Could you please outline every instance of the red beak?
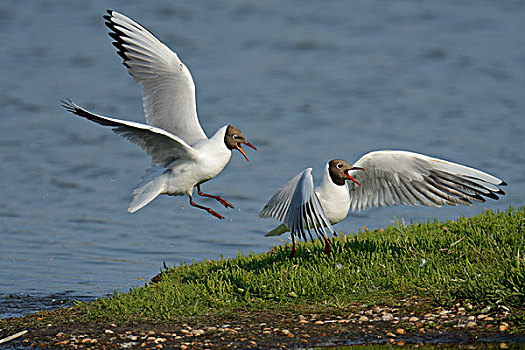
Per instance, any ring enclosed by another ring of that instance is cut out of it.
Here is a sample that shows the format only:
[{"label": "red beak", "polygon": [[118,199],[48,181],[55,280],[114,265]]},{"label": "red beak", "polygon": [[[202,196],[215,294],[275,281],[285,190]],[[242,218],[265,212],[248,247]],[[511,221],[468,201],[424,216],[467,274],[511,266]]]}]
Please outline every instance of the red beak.
[{"label": "red beak", "polygon": [[249,159],[246,154],[242,148],[241,143],[245,144],[250,147],[254,149],[256,151],[258,151],[256,147],[250,143],[246,141],[242,141],[235,144],[235,148],[239,150],[249,163]]},{"label": "red beak", "polygon": [[358,185],[361,186],[361,184],[354,178],[348,174],[348,171],[353,170],[360,170],[365,171],[365,169],[360,167],[351,167],[353,168],[346,169],[344,172],[344,173],[346,176],[347,177]]}]

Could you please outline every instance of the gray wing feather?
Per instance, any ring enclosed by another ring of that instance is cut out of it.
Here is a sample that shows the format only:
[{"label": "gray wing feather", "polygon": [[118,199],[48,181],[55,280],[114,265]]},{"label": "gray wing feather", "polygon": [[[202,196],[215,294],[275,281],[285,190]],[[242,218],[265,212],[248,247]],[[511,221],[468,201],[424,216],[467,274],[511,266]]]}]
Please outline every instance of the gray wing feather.
[{"label": "gray wing feather", "polygon": [[103,16],[106,20],[106,26],[112,31],[108,34],[116,41],[112,44],[118,49],[117,53],[123,58],[123,63],[134,80],[141,84],[143,89],[143,105],[147,124],[165,130],[191,144],[201,139],[207,138],[199,122],[196,109],[195,86],[190,72],[177,55],[145,28],[129,18],[117,12],[108,10],[109,15]]},{"label": "gray wing feather", "polygon": [[507,183],[491,175],[466,166],[444,160],[406,151],[375,151],[367,154],[360,158],[353,166],[365,168],[365,171],[353,170],[348,173],[363,185],[360,186],[349,181],[352,211],[361,210],[366,208],[398,204],[411,205],[420,205],[438,207],[445,205],[470,205],[472,201],[485,202],[485,197],[497,199],[506,192],[499,188]]},{"label": "gray wing feather", "polygon": [[115,119],[94,114],[82,108],[70,101],[62,101],[62,106],[67,110],[72,113],[102,125],[111,127],[115,133],[140,146],[151,158],[154,164],[166,167],[175,160],[184,159],[193,159],[196,155],[196,151],[184,141],[176,136],[164,130],[151,126],[133,122]]},{"label": "gray wing feather", "polygon": [[313,168],[307,168],[293,178],[280,189],[268,202],[260,213],[261,218],[273,217],[285,224],[292,234],[298,234],[305,239],[307,232],[312,239],[311,229],[320,237],[324,237],[329,233],[335,233],[321,206],[317,196],[314,191],[313,179],[311,173]]}]

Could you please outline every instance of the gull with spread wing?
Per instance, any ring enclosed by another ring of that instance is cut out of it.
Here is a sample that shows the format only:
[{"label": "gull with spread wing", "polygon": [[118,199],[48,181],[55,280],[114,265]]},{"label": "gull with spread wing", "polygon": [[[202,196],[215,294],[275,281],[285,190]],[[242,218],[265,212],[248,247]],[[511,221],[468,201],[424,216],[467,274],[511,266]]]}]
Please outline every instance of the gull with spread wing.
[{"label": "gull with spread wing", "polygon": [[374,207],[398,204],[438,207],[446,205],[471,205],[472,201],[485,202],[484,197],[495,199],[506,193],[498,187],[506,185],[505,182],[491,175],[466,166],[412,152],[383,150],[371,152],[362,156],[353,166],[340,159],[333,159],[326,164],[321,183],[314,188],[312,173],[312,168],[305,169],[286,184],[272,197],[260,213],[263,218],[274,217],[283,223],[265,236],[276,236],[290,231],[293,244],[290,259],[296,253],[295,234],[307,240],[307,233],[312,240],[312,231],[325,241],[325,252],[330,255],[330,243],[327,237],[328,233],[336,234],[332,226],[346,218],[350,209],[354,211]]},{"label": "gull with spread wing", "polygon": [[206,136],[199,122],[196,109],[195,86],[190,72],[177,55],[146,29],[131,19],[115,11],[108,10],[108,15],[104,15],[106,26],[111,30],[109,34],[130,75],[142,86],[143,96],[143,104],[147,125],[94,114],[70,101],[63,101],[63,107],[70,112],[102,125],[111,127],[115,133],[140,146],[152,160],[153,166],[147,170],[142,182],[133,192],[133,199],[128,209],[131,214],[145,206],[160,194],[175,195],[188,195],[191,205],[204,210],[220,219],[225,218],[210,208],[194,203],[192,195],[195,186],[199,195],[214,198],[227,208],[234,206],[220,196],[202,193],[200,185],[218,175],[228,163],[233,149],[238,149],[249,162],[241,144],[257,149],[247,141],[240,130],[231,125],[222,126],[210,139]]}]

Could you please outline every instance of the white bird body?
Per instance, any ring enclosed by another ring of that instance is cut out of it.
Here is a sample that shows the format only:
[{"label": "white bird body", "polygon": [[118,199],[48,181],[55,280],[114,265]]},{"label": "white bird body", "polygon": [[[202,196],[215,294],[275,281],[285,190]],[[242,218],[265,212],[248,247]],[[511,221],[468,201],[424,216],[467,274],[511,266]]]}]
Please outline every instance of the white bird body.
[{"label": "white bird body", "polygon": [[281,188],[269,201],[260,213],[260,217],[273,217],[284,223],[265,236],[276,236],[291,230],[293,245],[291,257],[295,254],[295,233],[306,239],[307,232],[312,239],[311,230],[325,240],[327,253],[331,250],[326,236],[329,232],[336,234],[331,225],[339,222],[346,218],[350,209],[354,211],[374,207],[398,204],[434,206],[453,205],[461,204],[470,205],[472,201],[485,202],[483,196],[498,200],[497,194],[506,194],[498,187],[506,185],[504,181],[478,170],[444,160],[406,151],[375,151],[364,155],[353,166],[340,159],[330,160],[326,165],[321,183],[313,190],[312,168],[305,169]]},{"label": "white bird body", "polygon": [[230,125],[222,126],[209,140],[198,121],[195,94],[195,86],[190,72],[177,55],[140,24],[117,12],[108,10],[105,24],[112,31],[108,34],[115,40],[114,45],[129,73],[143,88],[143,104],[147,125],[103,116],[92,113],[69,101],[63,101],[63,106],[72,113],[105,126],[111,126],[114,132],[138,145],[151,157],[153,165],[147,172],[142,182],[133,192],[133,199],[128,209],[132,213],[140,209],[161,194],[174,195],[189,195],[191,205],[206,210],[211,214],[222,219],[221,215],[209,208],[195,204],[192,198],[193,188],[197,187],[199,195],[215,198],[225,207],[233,207],[233,205],[219,196],[202,193],[199,185],[218,175],[231,159],[231,149],[238,149],[248,161],[241,144],[257,149],[247,141],[241,131]]},{"label": "white bird body", "polygon": [[231,152],[225,145],[223,141],[227,126],[218,130],[212,138],[198,141],[191,147],[197,152],[193,162],[175,161],[168,166],[170,176],[167,178],[166,189],[162,194],[173,195],[191,195],[195,186],[203,183],[215,177],[222,171],[229,161],[231,157]]},{"label": "white bird body", "polygon": [[328,168],[328,164],[327,162],[321,183],[315,188],[315,193],[318,198],[322,208],[331,224],[335,224],[345,219],[348,214],[350,207],[350,200],[348,184],[346,183],[341,186],[337,185],[331,180]]}]

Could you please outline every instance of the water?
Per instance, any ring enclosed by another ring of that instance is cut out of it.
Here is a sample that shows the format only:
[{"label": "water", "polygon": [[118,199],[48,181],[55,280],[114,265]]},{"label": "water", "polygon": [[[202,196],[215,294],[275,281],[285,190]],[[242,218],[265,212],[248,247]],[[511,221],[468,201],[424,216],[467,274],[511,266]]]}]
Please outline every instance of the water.
[{"label": "water", "polygon": [[[250,164],[236,151],[225,171],[202,189],[225,197],[236,205],[235,210],[222,208],[215,201],[198,198],[199,203],[209,205],[227,217],[223,222],[195,208],[188,208],[187,198],[162,196],[134,215],[126,212],[132,190],[150,163],[142,150],[102,127],[73,116],[60,107],[59,100],[69,98],[97,113],[143,122],[140,87],[127,74],[109,40],[102,18],[108,2],[33,1],[26,3],[4,0],[0,5],[0,65],[3,71],[0,86],[0,189],[0,316],[13,316],[52,306],[42,300],[67,301],[99,297],[114,290],[125,291],[153,277],[163,265],[253,252],[265,252],[280,241],[262,235],[277,225],[275,221],[258,219],[258,212],[278,188],[305,167],[312,166],[317,180],[326,161],[337,156],[352,162],[368,151],[380,149],[406,149],[463,163],[499,176],[510,184],[503,199],[471,206],[434,209],[399,206],[361,212],[337,225],[337,230],[352,232],[365,225],[371,229],[388,225],[395,216],[425,221],[436,216],[443,219],[475,214],[486,208],[501,209],[524,204],[525,130],[525,5],[519,1],[413,2],[354,1],[310,2],[301,1],[155,2],[112,1],[111,7],[137,19],[177,52],[190,69],[196,82],[199,117],[208,136],[227,122],[238,126],[259,149],[258,154],[249,150]],[[28,294],[42,304],[24,300]]]}]

